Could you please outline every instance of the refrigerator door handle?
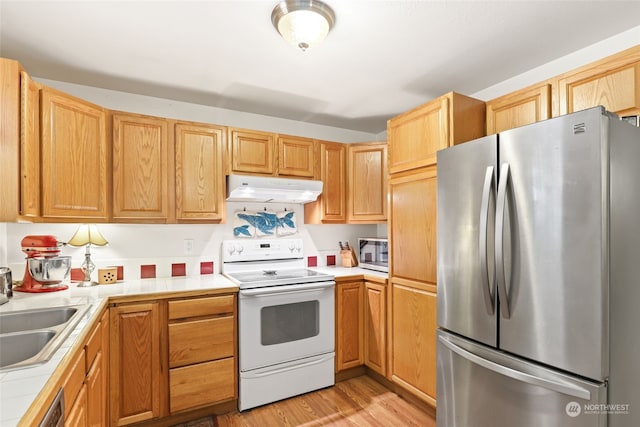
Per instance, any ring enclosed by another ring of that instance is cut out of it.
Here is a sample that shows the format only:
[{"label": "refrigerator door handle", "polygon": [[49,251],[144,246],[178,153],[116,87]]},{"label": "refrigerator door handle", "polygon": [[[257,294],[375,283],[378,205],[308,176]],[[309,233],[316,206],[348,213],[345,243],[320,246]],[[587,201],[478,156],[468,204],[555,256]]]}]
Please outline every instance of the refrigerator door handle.
[{"label": "refrigerator door handle", "polygon": [[498,292],[500,301],[500,308],[502,316],[508,320],[510,317],[510,309],[508,304],[507,285],[506,271],[505,269],[503,241],[504,237],[505,217],[507,185],[508,185],[510,170],[508,163],[503,163],[501,167],[499,178],[499,182],[497,195],[496,220],[496,229],[495,244],[497,271],[496,270]]},{"label": "refrigerator door handle", "polygon": [[504,366],[479,356],[467,350],[460,347],[443,336],[438,336],[439,341],[450,350],[473,363],[499,374],[522,382],[539,386],[570,396],[580,399],[591,400],[591,392],[588,390],[575,384],[544,378]]},{"label": "refrigerator door handle", "polygon": [[480,217],[479,244],[480,266],[482,270],[481,279],[485,304],[488,313],[495,314],[495,307],[493,295],[494,284],[489,275],[489,269],[487,249],[488,237],[489,213],[491,195],[493,192],[493,186],[494,166],[489,166],[486,170],[481,202]]}]

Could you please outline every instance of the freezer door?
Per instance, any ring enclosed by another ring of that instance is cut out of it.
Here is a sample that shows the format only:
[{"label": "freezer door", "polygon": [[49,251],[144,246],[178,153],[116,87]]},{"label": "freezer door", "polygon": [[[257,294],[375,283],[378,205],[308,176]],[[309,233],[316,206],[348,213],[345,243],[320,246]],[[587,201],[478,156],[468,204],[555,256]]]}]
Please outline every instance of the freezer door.
[{"label": "freezer door", "polygon": [[493,135],[437,152],[437,284],[438,300],[437,313],[439,326],[492,346],[497,344],[496,302],[493,239],[494,232],[495,198],[497,178],[497,137]]},{"label": "freezer door", "polygon": [[591,382],[576,378],[506,355],[501,352],[441,331],[437,333],[437,386],[438,394],[437,427],[486,427],[507,426],[530,427],[606,427],[606,413],[598,408],[606,403],[606,388],[604,383]]},{"label": "freezer door", "polygon": [[604,380],[608,375],[608,305],[607,214],[608,200],[607,145],[603,130],[606,117],[600,107],[503,132],[499,138],[500,179],[496,207],[496,272],[500,305],[499,346],[505,351],[596,380]]}]

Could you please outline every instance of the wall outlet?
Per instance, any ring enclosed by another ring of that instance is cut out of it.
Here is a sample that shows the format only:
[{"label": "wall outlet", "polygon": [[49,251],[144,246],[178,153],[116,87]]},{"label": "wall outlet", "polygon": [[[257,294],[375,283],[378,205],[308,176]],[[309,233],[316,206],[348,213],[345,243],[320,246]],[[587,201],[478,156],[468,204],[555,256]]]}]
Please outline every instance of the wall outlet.
[{"label": "wall outlet", "polygon": [[185,255],[189,255],[193,253],[194,247],[194,243],[193,239],[184,239],[183,245],[184,243],[183,250]]}]

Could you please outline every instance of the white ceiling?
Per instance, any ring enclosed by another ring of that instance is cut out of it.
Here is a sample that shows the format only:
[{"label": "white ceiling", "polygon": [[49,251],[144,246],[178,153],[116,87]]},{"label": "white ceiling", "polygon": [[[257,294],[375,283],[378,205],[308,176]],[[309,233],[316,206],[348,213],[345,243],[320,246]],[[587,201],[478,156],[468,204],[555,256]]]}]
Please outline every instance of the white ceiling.
[{"label": "white ceiling", "polygon": [[60,1],[0,0],[0,56],[19,60],[32,76],[93,86],[374,133],[385,131],[387,119],[452,90],[465,94],[471,94],[604,39],[623,32],[640,24],[640,1],[439,1],[325,0],[336,12],[336,25],[323,44],[304,53],[287,44],[273,28],[269,16],[278,0],[140,1]]}]

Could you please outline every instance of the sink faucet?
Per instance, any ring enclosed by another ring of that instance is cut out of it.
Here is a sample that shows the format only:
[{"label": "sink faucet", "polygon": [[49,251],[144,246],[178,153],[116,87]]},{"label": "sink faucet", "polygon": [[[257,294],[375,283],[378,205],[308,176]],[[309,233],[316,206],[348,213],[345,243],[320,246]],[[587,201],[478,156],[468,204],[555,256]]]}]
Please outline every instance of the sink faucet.
[{"label": "sink faucet", "polygon": [[0,305],[9,302],[9,299],[13,296],[12,285],[12,281],[11,270],[6,267],[0,267]]}]

